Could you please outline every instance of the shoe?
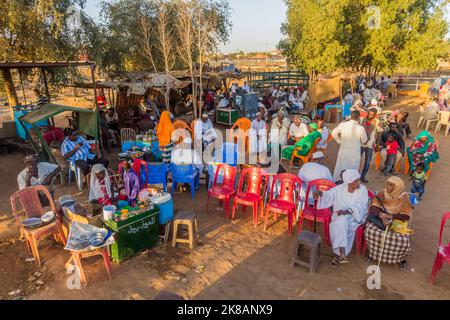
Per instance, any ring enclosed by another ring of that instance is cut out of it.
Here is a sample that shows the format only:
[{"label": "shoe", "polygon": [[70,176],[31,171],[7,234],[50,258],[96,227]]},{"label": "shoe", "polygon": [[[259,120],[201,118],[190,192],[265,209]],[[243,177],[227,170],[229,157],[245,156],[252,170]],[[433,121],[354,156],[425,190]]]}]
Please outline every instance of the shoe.
[{"label": "shoe", "polygon": [[361,182],[365,183],[363,184],[368,184],[369,182],[367,179],[363,178],[361,178]]}]

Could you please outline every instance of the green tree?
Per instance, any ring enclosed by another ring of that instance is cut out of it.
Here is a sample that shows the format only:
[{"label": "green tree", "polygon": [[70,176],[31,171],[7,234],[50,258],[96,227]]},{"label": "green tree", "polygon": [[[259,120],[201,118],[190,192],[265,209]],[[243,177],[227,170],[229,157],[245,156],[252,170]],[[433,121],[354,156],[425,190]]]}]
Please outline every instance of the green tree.
[{"label": "green tree", "polygon": [[445,38],[448,31],[448,25],[444,16],[444,7],[449,4],[448,0],[340,0],[333,1],[323,0],[287,0],[288,7],[287,20],[282,29],[287,37],[279,45],[285,51],[291,63],[306,70],[313,81],[315,74],[341,68],[350,68],[356,71],[361,71],[370,76],[402,70],[415,71],[436,69],[438,59],[447,55],[450,48]]}]

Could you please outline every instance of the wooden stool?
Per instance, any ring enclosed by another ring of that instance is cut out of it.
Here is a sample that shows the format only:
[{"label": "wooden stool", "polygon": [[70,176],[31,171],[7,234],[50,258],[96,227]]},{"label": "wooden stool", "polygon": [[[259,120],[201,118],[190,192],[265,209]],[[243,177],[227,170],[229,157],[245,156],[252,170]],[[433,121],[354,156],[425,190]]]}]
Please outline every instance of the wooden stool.
[{"label": "wooden stool", "polygon": [[106,248],[101,248],[96,250],[85,252],[75,252],[71,251],[71,257],[67,263],[65,267],[73,261],[78,269],[79,271],[80,281],[84,283],[87,287],[87,283],[81,261],[84,258],[101,255],[103,258],[105,267],[107,271],[110,281],[112,277],[112,265],[107,246]]},{"label": "wooden stool", "polygon": [[291,265],[293,268],[297,264],[309,268],[310,274],[314,275],[320,263],[321,257],[321,249],[322,245],[320,235],[316,234],[309,231],[304,231],[297,237],[297,243]]},{"label": "wooden stool", "polygon": [[[180,212],[175,215],[174,221],[174,225],[172,243],[172,247],[176,247],[176,244],[179,243],[189,244],[192,250],[194,246],[194,227],[197,240],[199,239],[197,221],[195,215],[195,213],[191,212]],[[178,225],[186,225],[188,227],[189,239],[178,239]]]}]

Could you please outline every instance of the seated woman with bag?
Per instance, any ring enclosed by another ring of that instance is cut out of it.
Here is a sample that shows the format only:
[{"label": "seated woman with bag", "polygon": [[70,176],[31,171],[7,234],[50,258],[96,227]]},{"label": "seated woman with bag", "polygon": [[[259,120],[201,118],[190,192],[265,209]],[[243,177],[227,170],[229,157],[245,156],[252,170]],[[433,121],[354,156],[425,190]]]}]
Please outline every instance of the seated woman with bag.
[{"label": "seated woman with bag", "polygon": [[410,236],[413,232],[409,229],[409,225],[413,211],[409,196],[405,191],[405,185],[403,180],[398,177],[392,177],[387,182],[385,189],[374,198],[371,205],[365,234],[366,243],[369,250],[369,259],[389,264],[399,264],[401,270],[405,272],[408,266],[407,259],[411,253]]}]

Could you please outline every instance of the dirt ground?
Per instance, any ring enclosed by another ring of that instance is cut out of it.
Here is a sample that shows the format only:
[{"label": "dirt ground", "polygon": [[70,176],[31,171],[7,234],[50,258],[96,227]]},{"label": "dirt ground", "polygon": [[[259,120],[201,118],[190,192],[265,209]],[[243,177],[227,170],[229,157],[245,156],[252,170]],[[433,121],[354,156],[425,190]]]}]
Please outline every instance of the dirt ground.
[{"label": "dirt ground", "polygon": [[[9,196],[17,189],[16,176],[22,168],[23,155],[18,152],[1,156],[0,177],[0,280],[0,299],[133,299],[153,299],[160,290],[167,290],[191,299],[205,300],[214,299],[224,300],[231,299],[327,299],[428,299],[433,300],[450,299],[450,268],[445,265],[433,288],[427,282],[436,253],[441,214],[450,210],[448,200],[450,173],[449,167],[450,151],[450,137],[444,137],[442,133],[436,136],[440,144],[441,161],[434,167],[425,198],[415,209],[412,227],[416,232],[412,239],[412,252],[409,271],[401,272],[397,266],[382,265],[382,290],[368,290],[366,269],[371,263],[353,253],[350,257],[350,264],[343,266],[338,270],[330,270],[328,266],[331,249],[325,248],[318,274],[310,277],[306,269],[300,267],[292,268],[290,263],[295,243],[295,237],[288,238],[286,219],[281,220],[264,232],[261,222],[257,229],[253,228],[249,209],[246,213],[238,212],[236,223],[226,222],[221,211],[215,211],[213,201],[208,215],[205,211],[206,187],[202,186],[193,202],[189,193],[174,195],[175,210],[193,210],[198,216],[201,244],[192,251],[184,247],[159,246],[118,265],[113,265],[113,279],[109,281],[100,259],[89,260],[84,264],[89,286],[80,290],[69,290],[66,285],[67,277],[64,266],[70,255],[51,240],[44,241],[39,245],[44,267],[39,268],[32,262],[25,262],[28,255],[25,243],[18,240],[18,229],[11,215]],[[420,99],[403,97],[392,101],[389,107],[412,112],[410,122],[417,134],[418,106]],[[372,168],[369,178],[369,188],[381,191],[386,178]],[[337,145],[332,142],[326,163],[331,169],[337,155]],[[57,186],[57,195],[78,193],[74,185]],[[86,192],[76,195],[82,200],[86,200]],[[39,281],[32,277],[36,271],[40,271]],[[450,240],[447,227],[445,240]],[[18,290],[13,296],[8,293]]]}]

